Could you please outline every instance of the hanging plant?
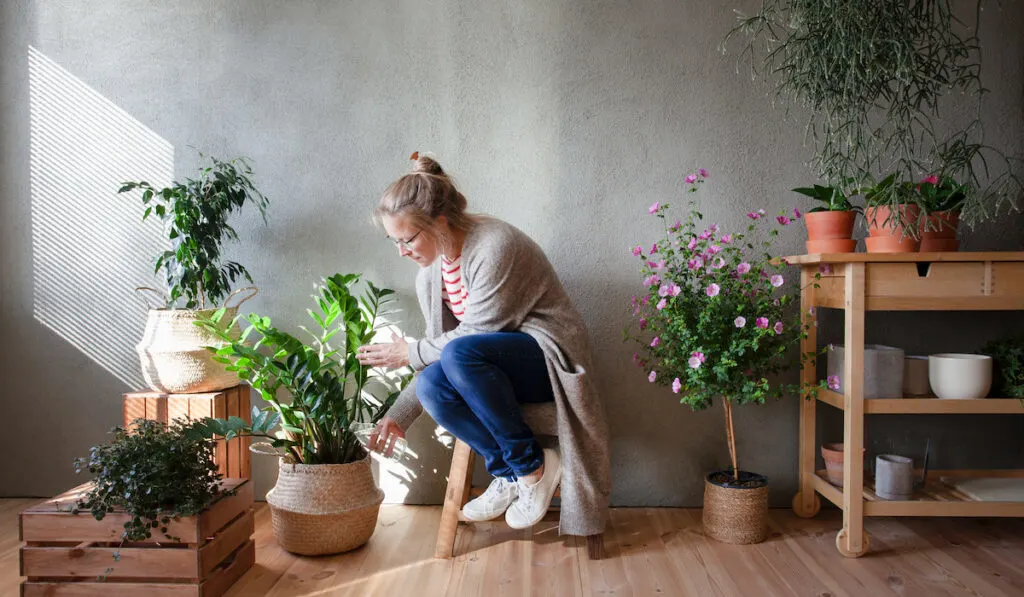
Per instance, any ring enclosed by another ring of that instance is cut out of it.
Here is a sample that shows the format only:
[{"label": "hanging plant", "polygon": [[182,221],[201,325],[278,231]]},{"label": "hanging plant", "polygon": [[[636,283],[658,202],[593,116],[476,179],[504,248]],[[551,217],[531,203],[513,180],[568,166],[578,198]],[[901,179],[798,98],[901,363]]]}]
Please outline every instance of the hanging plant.
[{"label": "hanging plant", "polygon": [[[1023,185],[1015,170],[1019,162],[984,144],[980,113],[984,91],[980,79],[980,49],[976,28],[972,31],[953,11],[948,0],[764,0],[754,15],[741,15],[739,24],[730,32],[723,47],[737,34],[747,37],[738,60],[749,63],[753,75],[770,79],[778,96],[808,111],[806,131],[816,150],[811,164],[818,174],[847,194],[892,172],[898,181],[915,181],[930,175],[962,181],[966,197],[962,206],[963,220],[969,224],[991,217],[1007,207],[1015,207]],[[956,92],[975,99],[975,115],[962,127],[945,128],[939,117],[947,97]],[[905,200],[892,184],[891,192],[875,198],[876,204],[895,208]],[[977,1],[975,24],[982,5]]]}]

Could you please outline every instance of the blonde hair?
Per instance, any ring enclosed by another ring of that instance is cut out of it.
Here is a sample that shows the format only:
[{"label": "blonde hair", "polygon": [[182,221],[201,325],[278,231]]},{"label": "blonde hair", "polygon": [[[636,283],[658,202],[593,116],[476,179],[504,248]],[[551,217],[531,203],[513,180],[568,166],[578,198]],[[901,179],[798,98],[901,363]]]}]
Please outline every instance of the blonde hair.
[{"label": "blonde hair", "polygon": [[400,216],[408,220],[410,224],[419,229],[427,231],[443,242],[446,231],[438,227],[437,218],[444,215],[451,230],[468,231],[474,222],[474,217],[466,211],[467,200],[436,160],[416,152],[411,157],[414,163],[412,172],[401,177],[390,185],[384,192],[373,214],[375,223],[380,226],[382,217],[386,215],[394,217]]}]

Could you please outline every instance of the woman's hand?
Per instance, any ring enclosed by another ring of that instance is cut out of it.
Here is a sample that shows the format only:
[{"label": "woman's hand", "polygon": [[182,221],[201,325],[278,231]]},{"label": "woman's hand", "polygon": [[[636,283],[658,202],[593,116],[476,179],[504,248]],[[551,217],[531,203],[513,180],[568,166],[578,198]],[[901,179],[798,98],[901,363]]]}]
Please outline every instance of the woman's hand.
[{"label": "woman's hand", "polygon": [[363,366],[393,368],[400,368],[409,365],[408,352],[408,343],[402,338],[392,332],[392,342],[366,345],[357,348],[357,359]]},{"label": "woman's hand", "polygon": [[394,445],[398,438],[405,438],[405,431],[393,420],[389,417],[385,416],[382,420],[378,422],[374,431],[370,433],[368,444],[370,449],[389,457],[393,454]]}]

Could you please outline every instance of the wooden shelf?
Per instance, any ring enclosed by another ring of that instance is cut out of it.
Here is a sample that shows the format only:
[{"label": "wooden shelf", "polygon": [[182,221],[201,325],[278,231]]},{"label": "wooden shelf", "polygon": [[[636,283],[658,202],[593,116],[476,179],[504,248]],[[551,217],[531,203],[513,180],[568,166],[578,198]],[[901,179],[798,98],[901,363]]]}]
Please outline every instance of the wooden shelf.
[{"label": "wooden shelf", "polygon": [[[998,470],[986,471],[971,470],[967,471],[929,471],[928,479],[923,488],[916,489],[911,500],[901,501],[884,500],[874,492],[874,480],[865,477],[863,495],[865,516],[964,517],[1024,517],[1024,502],[1001,502],[979,501],[940,481],[940,477],[952,477],[973,478],[989,476],[994,477],[1024,477],[1024,470]],[[842,489],[834,486],[828,481],[824,470],[817,470],[814,476],[814,490],[838,507],[842,509]],[[915,476],[922,474],[918,469]]]},{"label": "wooden shelf", "polygon": [[793,265],[832,263],[883,263],[906,262],[953,262],[976,261],[1024,261],[1024,252],[999,251],[1001,252],[924,252],[902,253],[853,253],[809,254],[784,257],[787,263]]},{"label": "wooden shelf", "polygon": [[[864,414],[1024,414],[1024,400],[1013,398],[992,398],[961,400],[933,398],[910,397],[894,399],[864,399]],[[818,400],[844,411],[845,399],[843,395],[830,390],[818,390]]]}]

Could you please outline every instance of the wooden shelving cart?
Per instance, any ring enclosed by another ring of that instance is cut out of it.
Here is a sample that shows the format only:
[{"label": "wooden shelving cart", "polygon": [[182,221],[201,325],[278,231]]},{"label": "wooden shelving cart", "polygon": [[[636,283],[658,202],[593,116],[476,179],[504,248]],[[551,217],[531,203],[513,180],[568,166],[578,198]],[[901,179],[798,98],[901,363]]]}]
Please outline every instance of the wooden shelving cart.
[{"label": "wooden shelving cart", "polygon": [[[846,557],[858,557],[867,552],[870,544],[863,525],[864,516],[945,516],[1024,517],[1024,502],[979,502],[939,482],[940,477],[1024,477],[1024,470],[985,470],[930,471],[925,486],[908,501],[886,501],[876,496],[870,483],[865,483],[863,460],[857,456],[844,459],[844,488],[835,487],[826,480],[824,471],[815,471],[816,446],[815,423],[817,401],[843,410],[845,454],[860,455],[864,446],[864,416],[868,414],[1024,414],[1024,403],[1019,399],[991,398],[972,400],[948,400],[932,398],[863,399],[864,324],[866,311],[897,311],[1024,310],[1024,252],[867,254],[821,254],[787,257],[787,262],[801,268],[801,312],[816,320],[818,314],[809,315],[812,306],[845,310],[843,394],[820,390],[816,400],[805,397],[801,400],[799,442],[799,491],[792,503],[797,516],[812,517],[820,510],[819,494],[843,510],[843,525],[836,538],[837,549]],[[810,384],[818,383],[815,360],[804,362],[800,381]],[[802,346],[803,353],[817,350],[816,326],[812,326]]]}]

